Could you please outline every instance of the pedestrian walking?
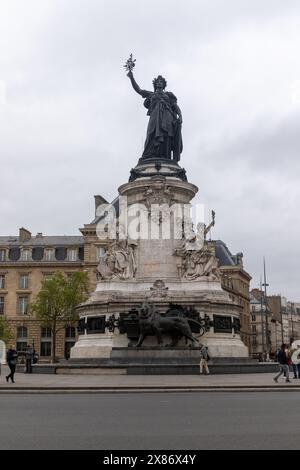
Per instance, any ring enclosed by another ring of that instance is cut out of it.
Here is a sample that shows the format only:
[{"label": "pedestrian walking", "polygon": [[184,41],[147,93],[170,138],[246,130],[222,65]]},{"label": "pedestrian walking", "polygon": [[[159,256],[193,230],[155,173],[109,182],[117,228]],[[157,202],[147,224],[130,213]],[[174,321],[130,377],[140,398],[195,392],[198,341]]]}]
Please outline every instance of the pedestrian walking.
[{"label": "pedestrian walking", "polygon": [[34,351],[32,347],[29,345],[27,345],[26,354],[26,373],[32,373],[32,364],[34,355]]},{"label": "pedestrian walking", "polygon": [[10,370],[10,373],[7,377],[6,375],[6,380],[8,383],[10,378],[11,380],[11,382],[14,383],[14,376],[16,368],[18,355],[17,351],[11,348],[7,351],[7,363]]},{"label": "pedestrian walking", "polygon": [[289,359],[287,346],[286,344],[282,344],[280,351],[278,353],[278,357],[279,367],[280,369],[278,374],[273,379],[276,383],[278,382],[278,378],[283,374],[284,374],[286,378],[285,382],[290,382],[289,377]]},{"label": "pedestrian walking", "polygon": [[205,346],[203,345],[200,350],[200,374],[204,374],[207,375],[211,372],[209,372],[208,362],[210,359],[207,346]]},{"label": "pedestrian walking", "polygon": [[300,378],[300,342],[298,339],[291,344],[290,358],[291,357],[293,371],[294,375],[294,379]]},{"label": "pedestrian walking", "polygon": [[[300,363],[295,364],[297,363],[292,362],[292,366],[294,375],[294,379],[300,378]],[[297,375],[298,372],[298,377]]]}]

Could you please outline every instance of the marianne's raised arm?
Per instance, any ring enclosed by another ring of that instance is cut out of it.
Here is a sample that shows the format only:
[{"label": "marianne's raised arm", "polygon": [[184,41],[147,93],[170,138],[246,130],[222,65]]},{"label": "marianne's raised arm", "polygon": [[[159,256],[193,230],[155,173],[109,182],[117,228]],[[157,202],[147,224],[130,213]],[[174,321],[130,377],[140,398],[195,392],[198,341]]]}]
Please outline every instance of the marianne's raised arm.
[{"label": "marianne's raised arm", "polygon": [[133,89],[139,94],[143,97],[145,98],[151,94],[151,92],[149,91],[140,89],[140,88],[136,82],[133,75],[132,71],[130,71],[127,75],[130,79]]}]

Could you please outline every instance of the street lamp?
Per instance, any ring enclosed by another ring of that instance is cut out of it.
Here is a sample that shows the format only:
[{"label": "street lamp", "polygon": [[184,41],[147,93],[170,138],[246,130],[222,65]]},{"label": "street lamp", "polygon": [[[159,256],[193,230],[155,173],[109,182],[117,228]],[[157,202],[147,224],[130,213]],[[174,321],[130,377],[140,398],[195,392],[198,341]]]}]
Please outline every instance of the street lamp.
[{"label": "street lamp", "polygon": [[282,344],[284,344],[284,339],[283,326],[283,322],[282,307],[282,299],[280,294],[280,309],[281,325],[281,336]]},{"label": "street lamp", "polygon": [[261,320],[261,324],[262,332],[261,330],[262,338],[262,352],[265,353],[265,349],[264,332],[264,327],[263,310],[263,305],[262,288],[262,281],[260,277],[260,304]]},{"label": "street lamp", "polygon": [[291,314],[291,318],[292,334],[292,338],[290,338],[290,343],[291,345],[294,340],[294,328],[293,319],[294,307],[294,303],[292,302],[290,302]]},{"label": "street lamp", "polygon": [[266,330],[266,346],[267,354],[271,353],[270,352],[270,341],[268,325],[268,313],[267,296],[267,292],[266,288],[270,285],[266,283],[266,270],[265,257],[263,258],[264,264],[264,282],[262,285],[264,288],[264,298],[265,310]]}]

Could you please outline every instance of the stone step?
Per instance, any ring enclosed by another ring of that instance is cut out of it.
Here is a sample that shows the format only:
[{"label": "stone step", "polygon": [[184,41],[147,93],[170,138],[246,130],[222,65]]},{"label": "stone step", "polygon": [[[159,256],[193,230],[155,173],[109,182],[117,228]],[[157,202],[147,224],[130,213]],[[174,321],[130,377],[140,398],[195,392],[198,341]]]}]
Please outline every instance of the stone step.
[{"label": "stone step", "polygon": [[[199,364],[187,363],[172,363],[167,362],[154,364],[140,363],[133,363],[127,364],[115,362],[114,364],[107,361],[106,363],[82,364],[53,364],[37,365],[33,366],[33,373],[48,374],[81,374],[106,375],[115,374],[138,375],[199,375]],[[278,364],[270,362],[270,363],[239,364],[235,363],[227,363],[219,364],[209,363],[209,368],[212,375],[217,374],[229,374],[262,373],[273,373],[278,371]]]}]

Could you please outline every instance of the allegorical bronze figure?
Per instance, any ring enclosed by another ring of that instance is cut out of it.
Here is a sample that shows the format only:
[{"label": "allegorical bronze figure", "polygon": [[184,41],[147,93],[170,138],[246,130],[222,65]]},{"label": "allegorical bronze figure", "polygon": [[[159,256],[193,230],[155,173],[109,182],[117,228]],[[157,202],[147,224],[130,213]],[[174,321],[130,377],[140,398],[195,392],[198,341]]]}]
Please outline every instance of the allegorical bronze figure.
[{"label": "allegorical bronze figure", "polygon": [[161,159],[169,159],[178,162],[183,149],[181,129],[182,125],[182,116],[181,111],[178,105],[176,96],[171,92],[164,91],[167,85],[166,80],[160,75],[153,80],[154,91],[149,91],[140,89],[133,76],[133,69],[135,65],[135,61],[131,53],[130,57],[124,66],[128,72],[127,75],[130,79],[134,90],[144,98],[145,98],[144,105],[148,110],[149,120],[144,150],[142,157],[144,159],[152,158]]}]

